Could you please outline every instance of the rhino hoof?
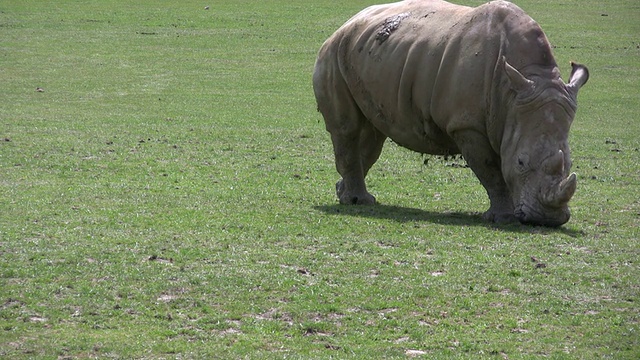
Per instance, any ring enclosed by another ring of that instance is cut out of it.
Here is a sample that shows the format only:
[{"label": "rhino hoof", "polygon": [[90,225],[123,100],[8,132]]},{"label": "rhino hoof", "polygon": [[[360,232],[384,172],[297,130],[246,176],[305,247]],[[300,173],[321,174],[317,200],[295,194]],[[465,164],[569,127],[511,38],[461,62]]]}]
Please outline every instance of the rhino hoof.
[{"label": "rhino hoof", "polygon": [[339,198],[341,204],[346,205],[375,205],[376,201],[375,197],[367,193],[362,195],[344,195]]},{"label": "rhino hoof", "polygon": [[503,213],[497,214],[489,210],[483,214],[483,219],[486,221],[492,222],[498,224],[505,224],[518,222],[515,216],[511,213]]},{"label": "rhino hoof", "polygon": [[336,194],[341,204],[346,205],[375,205],[376,201],[375,197],[365,191],[347,191],[343,181],[345,180],[341,180],[336,183]]}]

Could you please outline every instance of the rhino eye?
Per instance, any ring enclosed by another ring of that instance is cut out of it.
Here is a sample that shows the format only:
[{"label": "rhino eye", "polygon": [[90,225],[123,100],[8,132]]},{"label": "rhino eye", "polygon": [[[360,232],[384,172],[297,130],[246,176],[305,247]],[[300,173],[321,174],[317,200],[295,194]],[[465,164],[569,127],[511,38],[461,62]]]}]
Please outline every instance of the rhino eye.
[{"label": "rhino eye", "polygon": [[522,171],[526,170],[526,169],[528,166],[529,161],[529,157],[525,154],[521,154],[518,158],[517,160],[518,162],[518,169]]}]

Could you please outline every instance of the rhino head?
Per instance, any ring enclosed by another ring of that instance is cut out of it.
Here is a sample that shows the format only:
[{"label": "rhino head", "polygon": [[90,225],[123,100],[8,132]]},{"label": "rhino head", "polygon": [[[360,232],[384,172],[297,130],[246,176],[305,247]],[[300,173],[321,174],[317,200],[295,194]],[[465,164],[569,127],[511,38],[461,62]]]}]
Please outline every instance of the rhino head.
[{"label": "rhino head", "polygon": [[556,66],[551,72],[552,76],[547,77],[530,75],[528,79],[504,60],[504,68],[511,88],[516,94],[507,116],[507,123],[501,148],[502,172],[511,196],[515,216],[521,223],[549,226],[559,226],[567,222],[571,216],[568,204],[576,189],[576,173],[570,173],[571,163],[568,141],[569,129],[575,115],[577,92],[587,82],[589,75],[587,68],[573,62],[569,83],[565,84],[560,77]]}]

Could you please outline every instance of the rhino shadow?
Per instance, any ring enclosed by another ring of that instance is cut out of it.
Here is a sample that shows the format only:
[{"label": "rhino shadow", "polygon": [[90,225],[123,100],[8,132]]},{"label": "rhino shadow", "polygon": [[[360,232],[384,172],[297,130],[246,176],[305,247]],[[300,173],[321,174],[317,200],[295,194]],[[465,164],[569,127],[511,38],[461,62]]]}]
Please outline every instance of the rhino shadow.
[{"label": "rhino shadow", "polygon": [[440,225],[474,226],[507,232],[532,233],[535,229],[540,230],[544,233],[560,233],[574,238],[585,234],[583,232],[565,228],[564,227],[554,228],[526,225],[517,223],[503,224],[490,223],[482,219],[482,213],[474,212],[437,212],[414,208],[391,205],[378,204],[374,205],[360,205],[356,206],[336,204],[324,205],[314,206],[314,209],[323,212],[328,215],[338,216],[343,215],[356,217],[380,219],[392,220],[400,223],[415,222],[427,222]]}]

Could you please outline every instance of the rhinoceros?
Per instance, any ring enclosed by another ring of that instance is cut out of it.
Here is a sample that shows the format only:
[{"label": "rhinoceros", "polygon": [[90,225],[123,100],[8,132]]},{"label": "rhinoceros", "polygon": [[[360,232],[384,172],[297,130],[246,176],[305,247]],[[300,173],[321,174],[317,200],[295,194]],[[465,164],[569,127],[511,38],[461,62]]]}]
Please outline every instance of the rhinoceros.
[{"label": "rhinoceros", "polygon": [[483,215],[484,219],[498,223],[516,221],[533,225],[560,226],[570,219],[568,204],[576,189],[576,174],[569,174],[571,165],[568,135],[577,107],[577,91],[588,81],[589,73],[585,66],[571,62],[572,70],[567,85],[562,80],[548,40],[538,24],[514,4],[504,1],[492,1],[476,8],[461,6],[438,0],[410,0],[395,3],[371,6],[356,14],[327,39],[319,51],[313,75],[313,87],[318,107],[332,140],[337,170],[342,178],[336,185],[337,196],[342,204],[375,204],[376,200],[366,189],[365,176],[380,156],[385,139],[389,138],[399,145],[423,154],[446,155],[461,154],[486,190],[491,205]]}]

